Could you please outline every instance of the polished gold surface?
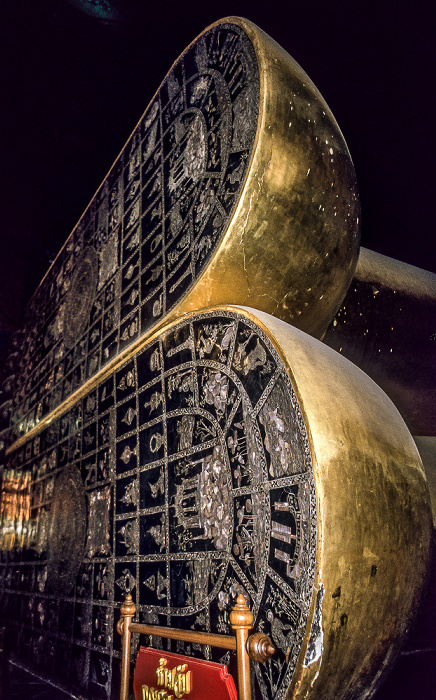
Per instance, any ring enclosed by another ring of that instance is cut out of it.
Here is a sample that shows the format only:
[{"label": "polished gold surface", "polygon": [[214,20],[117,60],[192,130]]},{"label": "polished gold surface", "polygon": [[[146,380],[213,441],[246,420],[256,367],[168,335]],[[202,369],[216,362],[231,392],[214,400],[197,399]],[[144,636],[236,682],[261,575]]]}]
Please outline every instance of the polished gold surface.
[{"label": "polished gold surface", "polygon": [[231,17],[226,20],[242,27],[253,43],[259,65],[261,102],[256,139],[246,179],[235,211],[224,235],[208,265],[194,287],[166,318],[166,323],[186,312],[222,303],[248,304],[279,317],[316,336],[320,336],[336,312],[351,280],[357,258],[360,235],[360,207],[354,168],[345,141],[331,112],[316,87],[302,69],[275,41],[247,20]]},{"label": "polished gold surface", "polygon": [[393,661],[406,633],[418,603],[425,577],[429,554],[431,519],[428,489],[420,458],[412,437],[394,405],[373,381],[356,367],[318,341],[270,316],[248,308],[247,313],[261,326],[273,341],[288,368],[309,432],[314,469],[318,516],[317,570],[312,602],[312,660],[308,664],[306,652],[311,632],[309,624],[296,669],[285,698],[320,700],[371,697]]},{"label": "polished gold surface", "polygon": [[398,408],[413,435],[436,435],[436,342],[435,338],[436,300],[436,275],[426,271],[365,249],[361,248],[356,270],[348,291],[339,311],[328,328],[323,341],[357,365],[381,386]]}]

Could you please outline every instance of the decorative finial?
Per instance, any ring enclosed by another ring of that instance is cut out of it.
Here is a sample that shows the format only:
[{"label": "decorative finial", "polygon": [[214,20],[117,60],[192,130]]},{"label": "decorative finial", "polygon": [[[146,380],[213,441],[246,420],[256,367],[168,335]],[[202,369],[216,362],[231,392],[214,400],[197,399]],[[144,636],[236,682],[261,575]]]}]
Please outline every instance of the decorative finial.
[{"label": "decorative finial", "polygon": [[243,595],[239,594],[237,598],[236,602],[231,611],[230,616],[230,621],[233,629],[242,628],[247,629],[251,629],[253,622],[253,616],[249,608]]}]

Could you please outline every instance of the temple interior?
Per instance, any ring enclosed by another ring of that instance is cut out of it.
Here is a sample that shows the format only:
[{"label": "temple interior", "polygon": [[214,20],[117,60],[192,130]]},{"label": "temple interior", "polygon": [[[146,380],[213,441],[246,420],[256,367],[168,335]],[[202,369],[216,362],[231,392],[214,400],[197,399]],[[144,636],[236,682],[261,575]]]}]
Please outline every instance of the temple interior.
[{"label": "temple interior", "polygon": [[424,11],[380,7],[377,18],[366,6],[268,3],[226,2],[218,9],[194,3],[150,7],[139,0],[5,0],[3,11],[6,158],[1,190],[3,218],[0,243],[0,699],[111,700],[223,697],[202,679],[206,668],[225,669],[230,698],[242,700],[395,700],[436,698],[436,566],[434,529],[436,521],[436,262],[431,213],[430,58],[434,45]]}]

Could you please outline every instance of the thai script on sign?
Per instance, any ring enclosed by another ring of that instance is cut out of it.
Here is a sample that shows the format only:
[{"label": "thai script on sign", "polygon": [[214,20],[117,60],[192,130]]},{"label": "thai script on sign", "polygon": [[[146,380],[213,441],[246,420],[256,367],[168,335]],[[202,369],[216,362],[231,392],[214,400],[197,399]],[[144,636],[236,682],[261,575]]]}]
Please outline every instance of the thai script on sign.
[{"label": "thai script on sign", "polygon": [[[187,670],[187,664],[178,665],[172,669],[166,668],[168,660],[163,657],[159,659],[159,665],[156,670],[157,682],[157,686],[163,686],[164,690],[157,690],[146,685],[142,685],[142,700],[174,700],[174,697],[179,699],[190,693],[192,685],[191,671]],[[165,689],[172,691],[175,695],[168,693]]]}]

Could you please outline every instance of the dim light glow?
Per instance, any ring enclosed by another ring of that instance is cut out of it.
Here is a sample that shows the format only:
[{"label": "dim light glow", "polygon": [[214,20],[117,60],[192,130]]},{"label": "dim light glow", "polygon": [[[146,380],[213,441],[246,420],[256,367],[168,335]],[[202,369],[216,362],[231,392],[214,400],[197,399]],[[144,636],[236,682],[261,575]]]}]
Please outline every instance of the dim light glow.
[{"label": "dim light glow", "polygon": [[108,21],[117,21],[121,19],[120,12],[107,0],[69,0],[70,4],[89,15],[93,16],[101,20]]}]

